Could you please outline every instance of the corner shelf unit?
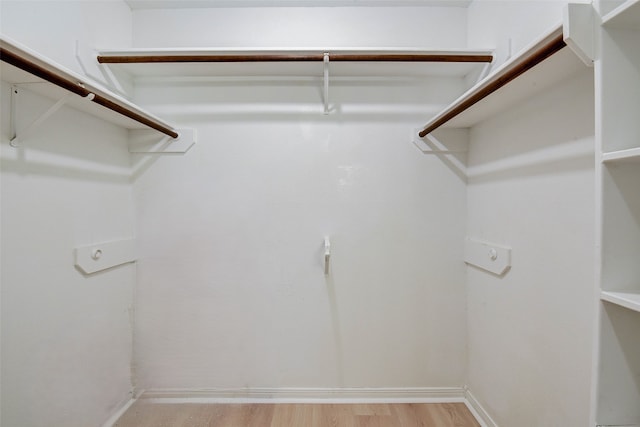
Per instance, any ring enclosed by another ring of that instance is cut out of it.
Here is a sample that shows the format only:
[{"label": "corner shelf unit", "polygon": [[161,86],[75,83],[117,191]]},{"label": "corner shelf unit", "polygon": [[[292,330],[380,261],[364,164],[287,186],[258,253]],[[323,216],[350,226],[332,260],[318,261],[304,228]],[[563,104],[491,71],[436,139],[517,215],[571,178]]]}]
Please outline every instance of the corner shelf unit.
[{"label": "corner shelf unit", "polygon": [[640,0],[610,2],[600,1],[600,10],[609,10],[602,18],[597,34],[600,48],[596,79],[596,103],[599,107],[596,111],[599,133],[596,137],[601,162],[597,162],[596,175],[599,182],[597,195],[597,217],[600,228],[598,245],[601,249],[598,258],[599,277],[597,290],[599,295],[595,366],[593,426],[640,426],[640,190],[640,119],[640,6]]},{"label": "corner shelf unit", "polygon": [[178,133],[173,126],[109,90],[89,81],[86,77],[80,75],[66,68],[46,57],[4,36],[0,36],[0,58],[1,64],[0,73],[2,80],[14,85],[22,87],[28,87],[31,91],[55,100],[60,100],[66,97],[65,103],[81,111],[85,112],[122,127],[130,129],[144,129],[151,128],[173,138],[178,138]]}]

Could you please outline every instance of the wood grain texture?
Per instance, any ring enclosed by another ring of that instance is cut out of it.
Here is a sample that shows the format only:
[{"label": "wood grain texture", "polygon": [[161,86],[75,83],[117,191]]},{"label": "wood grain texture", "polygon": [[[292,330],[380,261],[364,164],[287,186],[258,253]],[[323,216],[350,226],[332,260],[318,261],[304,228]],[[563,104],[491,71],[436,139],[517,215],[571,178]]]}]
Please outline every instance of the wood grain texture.
[{"label": "wood grain texture", "polygon": [[414,403],[386,404],[194,404],[156,403],[142,399],[133,404],[114,425],[114,427],[294,427],[480,427],[478,423],[463,403],[422,404]]},{"label": "wood grain texture", "polygon": [[[231,54],[217,55],[213,54],[191,55],[115,55],[111,56],[105,55],[97,55],[97,61],[104,64],[135,63],[215,63],[238,62],[324,62],[324,53],[317,54],[253,54],[247,55]],[[336,62],[447,62],[488,63],[493,61],[493,55],[465,54],[395,54],[391,53],[381,54],[338,54],[330,54],[330,61]]]}]

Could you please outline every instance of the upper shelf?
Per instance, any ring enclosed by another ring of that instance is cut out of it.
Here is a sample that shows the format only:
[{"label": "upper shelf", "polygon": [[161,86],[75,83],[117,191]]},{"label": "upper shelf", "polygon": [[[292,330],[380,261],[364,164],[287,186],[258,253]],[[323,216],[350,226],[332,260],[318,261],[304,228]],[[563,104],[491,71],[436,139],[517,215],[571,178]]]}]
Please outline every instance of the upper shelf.
[{"label": "upper shelf", "polygon": [[640,0],[628,0],[602,18],[602,25],[609,28],[623,28],[640,30]]},{"label": "upper shelf", "polygon": [[601,299],[621,306],[640,313],[640,293],[634,292],[623,292],[601,291]]},{"label": "upper shelf", "polygon": [[471,88],[428,122],[418,136],[423,137],[440,127],[468,128],[516,104],[572,75],[585,67],[584,59],[579,58],[564,41],[563,26],[559,25],[532,43]]},{"label": "upper shelf", "polygon": [[330,48],[324,49],[200,49],[186,48],[184,49],[150,49],[104,50],[98,53],[98,61],[125,71],[136,77],[181,76],[250,76],[315,76],[322,77],[324,57],[328,52],[331,77],[401,76],[406,77],[445,76],[465,76],[474,71],[479,70],[494,59],[490,50],[472,50],[468,49],[450,50],[404,49],[399,48],[373,49]]},{"label": "upper shelf", "polygon": [[623,150],[603,153],[602,158],[602,162],[607,163],[619,162],[620,163],[624,162],[627,163],[640,163],[640,147]]},{"label": "upper shelf", "polygon": [[70,106],[93,115],[122,127],[131,129],[146,128],[152,128],[173,138],[178,138],[178,132],[169,124],[125,99],[102,87],[89,81],[86,77],[80,75],[56,63],[50,59],[0,34],[0,57],[1,63],[0,74],[3,80],[12,84],[28,85],[32,91],[54,99],[60,99],[71,93],[78,96],[70,96],[66,102]]}]

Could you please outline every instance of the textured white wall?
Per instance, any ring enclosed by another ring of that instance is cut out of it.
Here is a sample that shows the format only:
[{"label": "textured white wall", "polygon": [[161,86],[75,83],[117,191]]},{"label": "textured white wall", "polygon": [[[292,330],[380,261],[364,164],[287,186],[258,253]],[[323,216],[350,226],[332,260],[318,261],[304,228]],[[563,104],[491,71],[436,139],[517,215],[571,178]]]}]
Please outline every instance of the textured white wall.
[{"label": "textured white wall", "polygon": [[412,46],[432,48],[464,47],[466,42],[466,9],[458,7],[451,8],[441,7],[298,7],[284,8],[278,7],[256,8],[241,8],[182,9],[160,10],[134,10],[134,45],[138,47],[199,47],[276,46],[305,47],[377,47]]},{"label": "textured white wall", "polygon": [[[140,388],[353,387],[419,387],[460,386],[464,384],[465,338],[464,273],[461,261],[465,208],[465,182],[437,158],[424,156],[409,142],[415,122],[394,114],[372,113],[322,115],[316,86],[251,88],[253,103],[248,105],[246,90],[221,86],[166,88],[151,85],[138,90],[139,100],[199,130],[199,142],[186,156],[158,158],[134,183],[140,252],[136,321],[136,371]],[[328,279],[323,275],[323,236],[332,237],[332,272]],[[248,113],[211,114],[207,111],[224,111],[224,99],[231,103],[244,97]],[[359,94],[398,96],[398,92],[374,85],[358,89]],[[269,112],[270,103],[284,103],[286,112]],[[306,102],[319,106],[315,113],[304,113]],[[195,103],[203,113],[182,113],[183,108],[191,112]],[[341,89],[333,88],[334,99],[340,98]]]},{"label": "textured white wall", "polygon": [[[1,222],[2,365],[1,424],[8,427],[65,426],[99,426],[131,395],[130,365],[132,352],[131,314],[136,267],[128,265],[86,277],[73,267],[73,247],[101,241],[131,237],[134,230],[129,158],[125,131],[74,110],[62,108],[27,139],[21,149],[11,148],[8,143],[10,86],[3,82],[1,90]],[[120,43],[130,39],[130,12],[124,3],[76,2],[18,2],[4,1],[0,3],[3,33],[78,71],[74,56],[74,40],[79,39],[90,44],[99,40]],[[23,128],[55,102],[30,93],[26,88],[21,90],[17,105],[19,129]]]},{"label": "textured white wall", "polygon": [[469,359],[468,386],[499,426],[583,426],[589,423],[594,267],[594,145],[593,74],[587,68],[583,74],[541,93],[523,104],[472,128],[470,136],[468,200],[468,235],[513,247],[512,270],[500,278],[472,267],[467,268]]},{"label": "textured white wall", "polygon": [[[464,385],[465,345],[464,271],[461,261],[465,210],[465,182],[437,158],[424,156],[411,143],[412,130],[463,89],[460,79],[442,78],[423,84],[377,80],[332,82],[330,93],[333,114],[322,115],[321,81],[255,81],[140,82],[136,99],[162,115],[198,129],[199,144],[184,157],[162,157],[134,182],[141,254],[136,319],[136,370],[140,388],[361,387],[430,387]],[[181,45],[186,46],[465,46],[464,9],[399,8],[249,9],[134,11],[135,46]],[[332,236],[332,271],[329,279],[323,275],[323,236]]]},{"label": "textured white wall", "polygon": [[[472,129],[469,155],[468,234],[512,246],[514,267],[503,280],[471,268],[467,269],[469,351],[468,378],[470,389],[500,426],[575,426],[588,424],[593,302],[594,261],[593,76],[587,71],[579,80],[546,91],[518,108],[502,114]],[[565,1],[548,0],[475,0],[468,8],[469,45],[496,45],[499,65],[508,57],[509,39],[514,54],[561,20]]]},{"label": "textured white wall", "polygon": [[[495,49],[495,58],[492,68],[496,68],[511,56],[515,55],[522,49],[544,33],[562,22],[563,10],[568,1],[564,0],[473,0],[467,10],[468,27],[467,38],[469,47],[487,47]],[[571,3],[589,3],[589,0],[576,0]]]},{"label": "textured white wall", "polygon": [[93,48],[108,47],[126,48],[131,46],[132,34],[132,14],[128,6],[121,0],[51,0],[47,1],[29,0],[3,0],[0,4],[0,27],[3,34],[47,56],[62,65],[79,73],[84,72],[77,59],[75,47],[77,39],[83,45]]}]

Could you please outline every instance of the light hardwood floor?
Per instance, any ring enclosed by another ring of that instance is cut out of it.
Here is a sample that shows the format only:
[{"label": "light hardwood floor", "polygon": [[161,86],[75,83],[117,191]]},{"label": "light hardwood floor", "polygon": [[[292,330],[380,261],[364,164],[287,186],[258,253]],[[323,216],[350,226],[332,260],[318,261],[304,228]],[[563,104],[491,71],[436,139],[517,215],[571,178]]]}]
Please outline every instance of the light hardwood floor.
[{"label": "light hardwood floor", "polygon": [[406,404],[191,404],[155,403],[141,399],[132,405],[114,425],[118,427],[480,427],[477,422],[463,403],[425,404],[410,403]]}]

